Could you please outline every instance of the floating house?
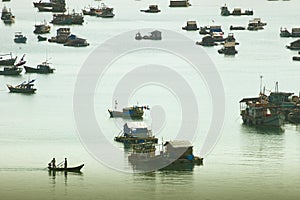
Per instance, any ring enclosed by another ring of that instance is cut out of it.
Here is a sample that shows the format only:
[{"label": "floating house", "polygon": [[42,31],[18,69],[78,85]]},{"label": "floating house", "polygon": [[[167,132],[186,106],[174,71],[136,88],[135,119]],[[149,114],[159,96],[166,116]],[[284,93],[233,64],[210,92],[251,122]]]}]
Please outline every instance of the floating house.
[{"label": "floating house", "polygon": [[198,28],[197,25],[196,21],[187,21],[187,22],[186,26],[182,27],[183,30],[191,31],[195,31],[200,29]]},{"label": "floating house", "polygon": [[147,142],[156,143],[158,142],[158,139],[153,136],[152,131],[148,129],[148,127],[146,123],[144,122],[128,122],[124,124],[123,128],[123,132],[120,133],[122,134],[116,137],[115,136],[115,141],[120,142],[127,144],[135,144]]}]

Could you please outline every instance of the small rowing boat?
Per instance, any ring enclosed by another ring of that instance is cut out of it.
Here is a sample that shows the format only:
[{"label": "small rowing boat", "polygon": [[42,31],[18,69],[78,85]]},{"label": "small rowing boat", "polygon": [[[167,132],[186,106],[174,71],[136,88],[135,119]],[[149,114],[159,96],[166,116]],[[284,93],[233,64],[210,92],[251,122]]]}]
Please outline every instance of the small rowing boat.
[{"label": "small rowing boat", "polygon": [[51,171],[58,171],[73,172],[79,172],[81,170],[84,165],[83,163],[82,165],[81,165],[74,167],[70,167],[66,168],[60,167],[52,168],[54,167],[49,167],[47,168]]}]

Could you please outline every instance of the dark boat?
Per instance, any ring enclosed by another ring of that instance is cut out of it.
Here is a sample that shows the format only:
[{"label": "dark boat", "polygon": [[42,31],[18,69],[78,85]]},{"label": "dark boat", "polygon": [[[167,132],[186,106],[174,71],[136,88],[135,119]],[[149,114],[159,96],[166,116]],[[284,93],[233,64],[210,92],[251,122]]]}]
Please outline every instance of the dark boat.
[{"label": "dark boat", "polygon": [[10,9],[8,10],[5,5],[2,10],[1,18],[5,24],[12,24],[14,22],[15,18],[16,17],[12,14]]},{"label": "dark boat", "polygon": [[107,18],[112,18],[116,15],[113,13],[113,8],[110,8],[104,5],[101,7],[101,11],[100,12],[96,12],[96,16],[98,17]]},{"label": "dark boat", "polygon": [[297,40],[292,42],[291,41],[290,45],[287,45],[286,47],[291,50],[300,50],[300,39]]},{"label": "dark boat", "polygon": [[84,21],[84,18],[82,14],[80,13],[75,13],[74,10],[72,14],[55,14],[53,15],[53,19],[50,23],[58,25],[71,25],[73,24],[82,25]]},{"label": "dark boat", "polygon": [[208,35],[203,37],[201,42],[196,41],[198,42],[196,42],[197,45],[208,46],[213,46],[217,45],[217,44],[211,35]]},{"label": "dark boat", "polygon": [[220,49],[218,51],[219,54],[230,55],[234,55],[238,53],[238,52],[235,48],[235,42],[229,42],[225,43],[223,47]]},{"label": "dark boat", "polygon": [[25,37],[21,32],[16,32],[15,35],[14,42],[17,43],[26,43],[27,39],[26,35]]},{"label": "dark boat", "polygon": [[161,11],[161,10],[158,9],[158,5],[149,5],[149,8],[146,10],[140,10],[141,12],[150,13],[157,13]]},{"label": "dark boat", "polygon": [[180,140],[171,141],[167,142],[162,146],[162,150],[159,155],[156,155],[156,144],[150,143],[133,144],[133,153],[128,156],[129,162],[133,165],[134,169],[146,171],[165,170],[192,170],[195,165],[203,165],[203,158],[198,157],[193,155],[193,148],[192,144],[188,141]]},{"label": "dark boat", "polygon": [[85,40],[87,39],[80,38],[75,35],[72,34],[68,36],[66,43],[64,43],[64,46],[80,47],[84,47],[89,46],[89,43]]},{"label": "dark boat", "polygon": [[43,2],[41,1],[37,2],[33,2],[34,6],[34,7],[38,8],[39,12],[65,12],[66,10],[65,6],[66,6],[65,0],[51,0],[48,2]]},{"label": "dark boat", "polygon": [[47,41],[47,37],[45,37],[38,35],[37,37],[38,41]]},{"label": "dark boat", "polygon": [[231,30],[244,30],[247,29],[243,26],[232,26],[232,25],[228,28]]},{"label": "dark boat", "polygon": [[144,114],[144,110],[148,110],[150,109],[149,106],[133,106],[129,107],[124,107],[122,111],[118,111],[108,110],[109,113],[111,118],[119,117],[124,118],[142,118],[143,114]]},{"label": "dark boat", "polygon": [[[17,58],[17,56],[13,58],[12,55],[12,53],[8,53],[10,54],[4,54],[0,55],[0,66],[13,66]],[[10,55],[10,58],[6,58],[6,59],[1,56],[6,56]]]},{"label": "dark boat", "polygon": [[294,56],[293,55],[292,60],[296,61],[300,61],[300,56]]},{"label": "dark boat", "polygon": [[50,32],[51,27],[48,25],[47,24],[45,20],[44,23],[40,24],[36,24],[35,27],[35,31],[34,29],[33,33],[38,34],[45,34]]},{"label": "dark boat", "polygon": [[14,66],[12,67],[4,67],[4,69],[2,70],[0,70],[0,75],[8,75],[13,76],[20,75],[21,71],[22,73],[22,68],[19,68]]},{"label": "dark boat", "polygon": [[196,21],[187,21],[187,25],[181,28],[184,30],[191,31],[195,31],[200,29],[198,28],[197,25]]},{"label": "dark boat", "polygon": [[187,7],[191,6],[191,3],[190,5],[189,0],[171,0],[170,3],[169,7]]},{"label": "dark boat", "polygon": [[74,167],[62,168],[64,167],[59,168],[61,167],[55,167],[57,168],[49,167],[48,165],[48,169],[51,171],[58,171],[73,172],[81,172],[79,171],[83,168],[84,164]]},{"label": "dark boat", "polygon": [[149,40],[160,40],[162,39],[162,35],[160,31],[156,30],[151,32],[150,31],[150,35],[146,35],[142,36],[140,32],[137,33],[135,37],[136,40],[140,40],[144,39]]},{"label": "dark boat", "polygon": [[22,83],[16,86],[14,86],[7,84],[7,86],[10,91],[10,92],[14,93],[18,93],[33,94],[36,90],[36,88],[33,88],[34,84],[32,83],[36,80],[31,80],[27,82],[25,81]]},{"label": "dark boat", "polygon": [[49,63],[48,64],[47,60],[43,62],[42,63],[42,64],[37,65],[37,68],[27,67],[29,66],[24,66],[26,73],[35,73],[44,74],[53,73],[54,69],[55,70],[54,68],[50,68]]}]

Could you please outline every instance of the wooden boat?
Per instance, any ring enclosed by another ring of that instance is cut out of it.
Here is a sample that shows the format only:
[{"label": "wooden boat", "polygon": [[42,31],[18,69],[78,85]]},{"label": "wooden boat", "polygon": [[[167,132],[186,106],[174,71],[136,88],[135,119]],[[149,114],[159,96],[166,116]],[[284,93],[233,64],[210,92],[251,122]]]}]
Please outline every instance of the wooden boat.
[{"label": "wooden boat", "polygon": [[124,118],[142,118],[144,113],[144,110],[148,110],[150,109],[149,106],[132,106],[130,107],[126,107],[121,110],[123,111],[116,111],[108,109],[108,111],[110,115],[111,118],[119,117]]},{"label": "wooden boat", "polygon": [[26,35],[25,37],[21,32],[16,32],[15,35],[14,42],[17,43],[26,43],[27,39]]},{"label": "wooden boat", "polygon": [[24,66],[26,73],[36,73],[43,74],[54,73],[52,72],[56,69],[50,68],[48,61],[47,63],[47,59],[46,61],[42,62],[43,63],[36,66],[38,67],[34,68],[26,66]]},{"label": "wooden boat", "polygon": [[57,168],[49,167],[48,165],[48,169],[51,171],[57,171],[72,172],[81,172],[79,171],[83,168],[84,164],[74,167],[69,167],[65,168],[61,167],[55,167]]},{"label": "wooden boat", "polygon": [[12,13],[10,9],[8,10],[5,5],[2,10],[1,19],[3,20],[5,24],[12,24],[14,22],[15,18],[15,17]]},{"label": "wooden boat", "polygon": [[231,30],[244,30],[247,29],[243,26],[234,26],[232,25],[228,28]]},{"label": "wooden boat", "polygon": [[190,5],[189,0],[171,0],[170,3],[169,7],[187,7],[191,6],[191,3]]},{"label": "wooden boat", "polygon": [[158,9],[158,5],[149,5],[149,8],[146,10],[140,10],[141,12],[150,13],[157,13],[161,11],[161,10]]},{"label": "wooden boat", "polygon": [[77,13],[73,12],[72,14],[54,14],[53,17],[52,21],[50,23],[58,25],[71,25],[73,24],[82,25],[84,21],[84,18],[82,14],[81,13]]},{"label": "wooden boat", "polygon": [[15,67],[4,67],[4,69],[2,70],[0,70],[0,75],[8,75],[13,76],[20,75],[21,71],[22,73],[22,68],[20,68],[13,66]]},{"label": "wooden boat", "polygon": [[38,41],[47,41],[47,37],[45,37],[38,35],[37,37]]},{"label": "wooden boat", "polygon": [[193,155],[193,148],[192,144],[188,141],[182,140],[176,140],[174,141],[169,141],[163,144],[160,151],[158,155],[156,153],[156,144],[150,142],[146,143],[136,144],[132,145],[133,153],[128,156],[128,160],[134,167],[134,169],[146,171],[163,170],[192,170],[195,165],[203,165],[203,158],[198,157]]},{"label": "wooden boat", "polygon": [[35,27],[35,31],[34,29],[33,33],[38,34],[45,34],[50,32],[51,27],[48,25],[47,24],[45,20],[44,23],[40,24],[36,24]]},{"label": "wooden boat", "polygon": [[137,33],[135,37],[136,40],[140,40],[144,39],[149,40],[160,40],[162,39],[162,35],[160,31],[156,30],[151,32],[150,31],[150,35],[146,35],[142,36],[140,32]]},{"label": "wooden boat", "polygon": [[[8,53],[10,54],[2,54],[0,56],[0,66],[13,66],[17,58],[17,56],[13,58],[12,55],[12,53]],[[3,58],[3,56],[8,56],[10,55],[10,58]]]},{"label": "wooden boat", "polygon": [[197,25],[196,21],[187,21],[187,25],[181,28],[184,30],[191,31],[195,31],[200,29],[198,28]]},{"label": "wooden boat", "polygon": [[7,84],[7,86],[10,92],[14,93],[18,93],[33,94],[36,90],[36,88],[33,88],[34,84],[32,83],[36,80],[31,80],[27,82],[25,81],[22,83],[16,86],[14,86]]}]

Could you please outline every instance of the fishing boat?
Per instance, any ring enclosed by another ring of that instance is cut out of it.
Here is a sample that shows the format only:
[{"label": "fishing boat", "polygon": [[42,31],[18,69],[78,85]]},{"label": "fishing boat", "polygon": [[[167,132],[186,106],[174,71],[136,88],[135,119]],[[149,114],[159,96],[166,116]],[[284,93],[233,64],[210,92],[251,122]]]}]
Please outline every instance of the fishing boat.
[{"label": "fishing boat", "polygon": [[27,62],[24,59],[25,55],[26,54],[24,54],[21,59],[18,63],[12,66],[8,67],[4,67],[3,70],[0,70],[0,75],[9,75],[11,76],[20,75],[21,71],[22,73],[22,68],[18,68],[21,66],[25,64]]},{"label": "fishing boat", "polygon": [[2,10],[1,18],[5,24],[12,24],[14,22],[15,18],[16,17],[12,14],[11,9],[8,10],[5,5]]},{"label": "fishing boat", "polygon": [[98,17],[105,18],[112,18],[116,15],[113,13],[113,8],[110,8],[104,5],[103,5],[100,10],[101,11],[96,12],[96,16]]},{"label": "fishing boat", "polygon": [[114,138],[115,141],[120,142],[126,144],[135,144],[147,142],[156,143],[158,142],[158,139],[153,136],[152,131],[148,129],[146,123],[142,122],[126,122],[123,127],[123,131],[120,132],[119,135]]},{"label": "fishing boat", "polygon": [[228,28],[231,30],[245,30],[246,28],[247,27],[241,26],[234,26],[232,25]]},{"label": "fishing boat", "polygon": [[[108,109],[108,111],[110,115],[111,118],[121,117],[122,118],[142,118],[144,113],[144,110],[148,110],[150,109],[149,106],[141,106],[133,105],[135,106],[126,107],[121,110],[123,111],[117,111]],[[115,109],[117,106],[117,102],[115,102]]]},{"label": "fishing boat", "polygon": [[280,37],[300,37],[300,28],[292,28],[292,31],[290,32],[285,28],[280,28]]},{"label": "fishing boat", "polygon": [[18,93],[33,94],[36,90],[36,88],[33,88],[34,84],[32,83],[36,80],[29,80],[28,82],[24,81],[24,82],[18,85],[14,86],[7,84],[7,86],[10,92],[14,93]]},{"label": "fishing boat", "polygon": [[247,29],[251,31],[255,31],[264,29],[264,25],[265,26],[268,24],[264,22],[262,22],[260,18],[255,18],[249,21]]},{"label": "fishing boat", "polygon": [[135,37],[136,40],[140,40],[144,39],[149,40],[161,40],[162,38],[161,32],[157,30],[150,32],[150,35],[148,35],[142,36],[140,32],[137,33]]},{"label": "fishing boat", "polygon": [[37,38],[39,42],[42,41],[47,41],[47,37],[45,37],[38,35]]},{"label": "fishing boat", "polygon": [[141,12],[150,13],[157,13],[161,11],[158,7],[158,5],[149,5],[149,8],[145,10],[140,10]]},{"label": "fishing boat", "polygon": [[189,0],[171,0],[170,3],[169,7],[187,7],[191,6],[191,3],[190,5]]},{"label": "fishing boat", "polygon": [[6,75],[13,76],[20,75],[21,71],[22,73],[22,68],[17,67],[13,66],[14,67],[4,67],[3,70],[0,70],[0,75]]},{"label": "fishing boat", "polygon": [[267,103],[263,98],[264,97],[258,97],[254,98],[245,98],[240,101],[240,104],[246,103],[246,107],[241,107],[241,115],[244,123],[250,125],[257,125],[272,126],[279,127],[283,125],[285,119],[284,115],[280,112],[279,111],[279,107],[277,106],[273,106]]},{"label": "fishing boat", "polygon": [[290,45],[287,45],[286,47],[291,50],[300,50],[300,39],[297,40],[292,42],[291,41]]},{"label": "fishing boat", "polygon": [[81,164],[81,165],[74,167],[66,167],[68,168],[60,167],[54,167],[48,166],[48,169],[51,171],[57,171],[72,172],[81,172],[79,171],[83,168],[84,164]]},{"label": "fishing boat", "polygon": [[44,34],[49,33],[51,28],[50,25],[47,24],[45,20],[44,23],[38,24],[35,25],[35,31],[34,29],[33,33],[38,34]]},{"label": "fishing boat", "polygon": [[165,170],[192,170],[195,165],[203,165],[203,158],[198,157],[193,155],[193,148],[192,144],[188,141],[184,140],[175,140],[173,141],[169,141],[162,144],[159,152],[156,152],[158,145],[149,142],[145,143],[136,144],[132,145],[133,152],[128,157],[129,162],[133,165],[134,169],[146,171]]},{"label": "fishing boat", "polygon": [[219,44],[217,43],[216,43],[214,39],[211,35],[206,35],[208,36],[204,36],[202,39],[202,41],[198,42],[197,40],[196,44],[198,45],[207,46],[214,46]]},{"label": "fishing boat", "polygon": [[[12,55],[12,53],[8,53],[10,54],[1,54],[0,57],[0,66],[13,66],[17,58],[17,56],[13,58]],[[9,58],[5,58],[5,56],[10,56]]]},{"label": "fishing boat", "polygon": [[86,39],[80,38],[75,35],[71,34],[71,35],[67,37],[67,41],[64,44],[64,46],[81,47],[85,47],[90,45],[89,44]]},{"label": "fishing boat", "polygon": [[50,63],[47,62],[47,60],[38,65],[37,66],[36,68],[28,67],[29,66],[24,66],[26,73],[35,73],[44,74],[53,73],[54,69],[55,70],[54,68],[50,68],[50,64],[49,66]]},{"label": "fishing boat", "polygon": [[186,26],[182,27],[183,30],[191,31],[195,31],[200,29],[198,28],[197,25],[196,21],[187,21],[187,22]]},{"label": "fishing boat", "polygon": [[67,42],[68,41],[68,37],[71,33],[70,28],[61,28],[57,29],[57,35],[47,40],[50,42],[54,42],[63,44]]},{"label": "fishing boat", "polygon": [[248,15],[252,15],[254,14],[253,10],[245,10],[243,13],[241,8],[234,8],[232,12],[230,12],[227,6],[226,7],[226,3],[225,5],[221,7],[221,16],[228,16],[232,15],[235,16]]},{"label": "fishing boat", "polygon": [[34,6],[34,7],[38,8],[39,12],[65,12],[66,10],[65,6],[66,6],[65,0],[51,0],[48,2],[43,2],[41,1],[37,2],[33,2]]},{"label": "fishing boat", "polygon": [[14,41],[16,43],[26,43],[27,39],[28,38],[21,33],[23,32],[15,32],[15,36]]},{"label": "fishing boat", "polygon": [[219,54],[230,55],[234,55],[238,53],[238,52],[235,48],[235,44],[227,43],[225,43],[223,47],[220,49],[218,51]]},{"label": "fishing boat", "polygon": [[300,56],[293,56],[292,59],[294,61],[300,61]]},{"label": "fishing boat", "polygon": [[82,25],[84,21],[84,18],[82,14],[80,13],[75,13],[74,9],[72,14],[54,14],[53,17],[52,21],[50,23],[57,25],[71,25],[73,24]]}]

